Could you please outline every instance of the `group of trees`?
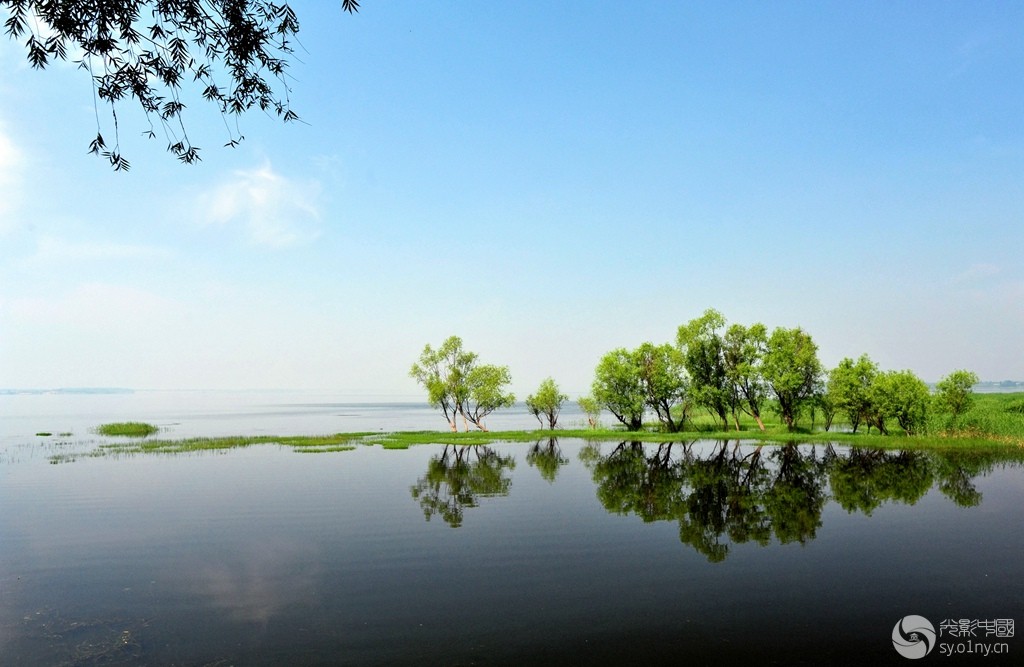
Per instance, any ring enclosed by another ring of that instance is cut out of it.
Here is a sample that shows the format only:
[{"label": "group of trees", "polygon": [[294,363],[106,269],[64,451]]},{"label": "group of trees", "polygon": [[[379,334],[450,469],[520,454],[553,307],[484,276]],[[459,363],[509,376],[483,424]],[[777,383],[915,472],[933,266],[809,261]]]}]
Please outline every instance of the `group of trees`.
[{"label": "group of trees", "polygon": [[[952,424],[970,408],[977,375],[965,370],[955,371],[938,383],[936,395],[911,370],[883,371],[865,353],[856,360],[845,358],[832,370],[826,371],[818,358],[818,349],[810,334],[799,327],[768,330],[764,324],[730,324],[717,310],[709,309],[700,316],[678,327],[675,343],[644,343],[634,349],[618,348],[605,354],[597,364],[590,395],[578,399],[591,427],[596,426],[601,412],[606,410],[629,431],[641,430],[646,416],[653,414],[664,431],[682,432],[697,410],[705,410],[726,429],[741,430],[741,414],[750,417],[764,431],[764,410],[770,406],[790,431],[796,428],[801,417],[823,415],[825,429],[829,430],[837,413],[845,417],[854,433],[862,426],[887,435],[893,422],[909,435],[924,432],[930,411],[946,414]],[[498,408],[511,406],[515,398],[506,388],[511,382],[508,367],[478,364],[477,354],[463,350],[461,339],[452,335],[436,350],[428,344],[410,373],[427,391],[429,403],[441,409],[454,432],[460,415],[467,431],[470,423],[485,431],[483,419]],[[549,377],[525,400],[528,409],[544,427],[554,429],[564,403],[569,399]]]},{"label": "group of trees", "polygon": [[720,312],[710,309],[678,328],[675,345],[644,343],[634,350],[620,348],[607,353],[596,366],[591,396],[581,400],[581,407],[596,404],[607,410],[630,431],[642,428],[644,416],[652,412],[666,431],[679,432],[695,408],[705,409],[727,429],[730,421],[739,432],[741,414],[749,415],[765,431],[762,412],[770,404],[791,431],[801,416],[823,414],[827,431],[837,411],[847,417],[854,433],[862,423],[887,435],[889,423],[895,421],[908,435],[924,431],[929,409],[939,409],[954,421],[970,407],[972,387],[979,379],[974,373],[958,369],[940,382],[934,397],[926,384],[911,371],[882,371],[864,354],[856,361],[846,358],[832,371],[826,371],[817,357],[818,346],[803,328],[775,328],[770,334],[762,323],[728,325]]},{"label": "group of trees", "polygon": [[[458,431],[457,418],[461,417],[468,432],[470,423],[487,432],[483,419],[499,408],[512,406],[516,397],[506,389],[512,381],[508,367],[480,364],[476,353],[464,351],[462,339],[451,335],[437,350],[427,343],[418,362],[413,364],[409,374],[427,390],[429,404],[441,409],[453,432]],[[547,422],[549,428],[554,430],[561,410],[568,396],[562,393],[553,379],[547,378],[541,384],[537,392],[527,397],[526,406],[542,425]]]},{"label": "group of trees", "polygon": [[770,335],[763,324],[726,326],[726,320],[717,310],[709,309],[702,315],[679,327],[674,345],[645,343],[631,351],[621,347],[606,354],[596,368],[591,397],[630,430],[641,429],[645,413],[652,411],[664,428],[673,432],[681,431],[693,408],[703,408],[718,419],[726,429],[731,418],[736,430],[740,429],[739,414],[746,413],[764,430],[762,411],[769,398],[773,399],[783,421],[792,429],[801,412],[815,397],[821,384],[822,368],[817,356],[817,348],[809,334],[799,328],[777,328]]},{"label": "group of trees", "polygon": [[855,433],[862,423],[869,429],[873,427],[883,434],[888,434],[887,421],[894,420],[908,434],[920,433],[926,428],[930,408],[949,415],[950,423],[954,423],[970,406],[973,399],[972,386],[978,382],[977,374],[964,370],[957,370],[941,380],[936,387],[937,393],[933,395],[926,384],[909,370],[895,371],[880,371],[877,365],[865,354],[856,360],[845,358],[828,374],[825,391],[818,401],[825,412],[827,429],[835,412],[842,412]]},{"label": "group of trees", "polygon": [[452,335],[436,350],[427,343],[418,362],[411,367],[410,375],[427,389],[429,403],[441,409],[453,432],[458,431],[457,418],[461,416],[467,432],[471,423],[481,430],[487,430],[483,420],[496,409],[511,406],[515,401],[514,395],[506,390],[511,381],[508,367],[480,364],[476,353],[465,351],[461,338]]}]

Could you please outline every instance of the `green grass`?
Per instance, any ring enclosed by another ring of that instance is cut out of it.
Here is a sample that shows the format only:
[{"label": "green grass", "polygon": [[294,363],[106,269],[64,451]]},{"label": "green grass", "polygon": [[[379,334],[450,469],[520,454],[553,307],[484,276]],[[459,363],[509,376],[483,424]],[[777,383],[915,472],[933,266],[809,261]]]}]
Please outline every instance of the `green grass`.
[{"label": "green grass", "polygon": [[[815,443],[907,450],[927,449],[948,452],[1024,452],[1024,393],[1010,394],[979,394],[969,412],[951,424],[949,415],[932,414],[926,435],[906,436],[895,426],[888,436],[862,430],[856,434],[839,431],[845,425],[837,418],[829,432],[822,431],[820,416],[814,429],[806,415],[797,430],[791,432],[767,411],[763,418],[767,431],[760,431],[753,419],[744,416],[740,421],[741,430],[723,429],[721,422],[704,414],[695,415],[686,432],[666,433],[652,426],[646,430],[631,432],[616,428],[579,428],[485,432],[414,431],[382,433],[362,432],[307,436],[237,436],[213,438],[151,439],[105,443],[89,456],[148,454],[173,454],[233,449],[265,444],[289,447],[300,453],[327,453],[349,451],[361,445],[378,445],[386,449],[403,449],[422,444],[482,445],[500,442],[535,442],[553,437],[601,441],[679,442],[704,439],[757,442],[772,444]],[[151,435],[157,431],[155,426],[130,422],[104,425],[97,430],[104,435]]]},{"label": "green grass", "polygon": [[111,436],[145,437],[156,433],[159,429],[155,426],[147,423],[137,422],[115,422],[101,425],[96,429],[100,435]]},{"label": "green grass", "polygon": [[935,422],[934,427],[954,435],[969,435],[994,437],[1003,440],[1024,443],[1024,393],[1009,393],[1005,394],[981,394],[975,395],[974,403],[971,409],[954,423],[950,422],[948,416],[938,416],[934,418]]},{"label": "green grass", "polygon": [[290,447],[297,453],[328,453],[350,451],[360,446],[378,445],[386,449],[406,449],[412,446],[427,444],[446,444],[467,446],[514,442],[532,443],[550,438],[577,438],[592,442],[606,441],[611,442],[632,441],[656,443],[702,440],[720,440],[782,444],[823,443],[889,449],[976,452],[991,452],[1024,451],[1024,447],[1018,442],[988,437],[976,437],[971,434],[920,436],[839,433],[819,431],[790,432],[774,427],[763,433],[755,427],[738,432],[716,430],[668,433],[655,430],[629,431],[618,429],[570,429],[486,432],[474,431],[469,432],[419,431],[380,433],[365,432],[310,436],[236,436],[212,438],[164,439],[143,440],[102,444],[92,455],[109,456],[144,454],[176,454],[225,450],[268,444]]},{"label": "green grass", "polygon": [[328,453],[350,451],[357,448],[353,445],[336,445],[338,446],[316,447],[299,447],[295,448],[295,451],[301,453]]},{"label": "green grass", "polygon": [[265,444],[273,444],[291,447],[296,451],[307,453],[318,453],[348,451],[363,443],[363,437],[373,434],[367,433],[349,433],[344,434],[309,436],[236,436],[213,438],[192,438],[177,440],[167,440],[159,439],[131,442],[105,443],[99,448],[102,453],[113,455],[148,454],[175,454],[233,449]]}]

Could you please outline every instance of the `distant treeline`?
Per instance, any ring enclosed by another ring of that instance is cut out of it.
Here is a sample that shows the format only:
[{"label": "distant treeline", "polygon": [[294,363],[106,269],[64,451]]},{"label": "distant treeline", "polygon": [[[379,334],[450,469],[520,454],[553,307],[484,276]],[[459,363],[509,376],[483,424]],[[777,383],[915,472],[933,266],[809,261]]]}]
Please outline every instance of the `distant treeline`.
[{"label": "distant treeline", "polygon": [[[842,359],[834,369],[825,369],[818,358],[818,347],[804,329],[779,327],[769,332],[765,324],[728,324],[722,313],[711,308],[678,328],[674,342],[655,344],[647,341],[634,349],[616,348],[598,360],[590,394],[578,400],[592,427],[606,410],[629,431],[645,429],[645,419],[653,414],[662,430],[683,432],[701,410],[722,424],[722,430],[741,430],[741,419],[752,419],[763,432],[765,410],[774,411],[789,430],[797,429],[801,419],[820,417],[826,432],[839,414],[855,433],[862,426],[886,435],[895,427],[912,436],[928,429],[930,412],[946,415],[946,425],[953,426],[972,404],[972,388],[980,380],[969,370],[955,370],[936,384],[935,393],[911,370],[883,370],[865,354]],[[442,411],[452,431],[458,431],[458,417],[468,431],[470,423],[485,431],[483,419],[496,409],[512,405],[516,399],[507,389],[512,380],[507,366],[480,365],[477,354],[464,350],[461,339],[452,335],[436,350],[428,344],[409,373],[427,390],[429,403]],[[525,402],[541,424],[553,429],[566,397],[550,377]]]}]

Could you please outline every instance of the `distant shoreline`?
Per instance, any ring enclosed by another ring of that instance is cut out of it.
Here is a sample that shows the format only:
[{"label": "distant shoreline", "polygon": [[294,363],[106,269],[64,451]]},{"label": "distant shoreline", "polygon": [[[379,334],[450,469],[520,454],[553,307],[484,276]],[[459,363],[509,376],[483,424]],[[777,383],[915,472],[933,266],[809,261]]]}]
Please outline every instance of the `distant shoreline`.
[{"label": "distant shoreline", "polygon": [[133,394],[136,390],[128,388],[101,388],[103,387],[91,388],[86,387],[82,388],[63,388],[41,389],[0,389],[0,395],[45,395],[49,394],[70,395],[82,395],[95,394],[99,395],[108,394]]}]

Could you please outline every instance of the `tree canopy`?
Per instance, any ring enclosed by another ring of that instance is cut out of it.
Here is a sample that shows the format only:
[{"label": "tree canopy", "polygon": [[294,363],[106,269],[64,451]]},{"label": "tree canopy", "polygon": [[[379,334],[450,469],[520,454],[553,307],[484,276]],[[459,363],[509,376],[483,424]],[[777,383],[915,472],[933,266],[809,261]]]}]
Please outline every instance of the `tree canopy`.
[{"label": "tree canopy", "polygon": [[774,330],[768,340],[762,366],[765,381],[777,399],[780,414],[789,428],[794,428],[797,417],[802,407],[810,402],[820,390],[822,368],[817,356],[817,347],[809,334],[798,327],[790,329],[779,327]]},{"label": "tree canopy", "polygon": [[884,419],[894,419],[909,436],[922,431],[925,425],[930,394],[927,385],[908,369],[901,371],[887,371],[877,374],[870,390],[871,402],[877,411],[883,425],[879,428],[884,432]]},{"label": "tree canopy", "polygon": [[456,416],[462,416],[467,431],[471,422],[481,430],[487,430],[482,420],[496,409],[514,404],[514,395],[504,390],[511,381],[509,370],[506,366],[478,365],[478,354],[464,350],[462,340],[457,336],[450,336],[436,350],[427,344],[416,363],[410,368],[410,376],[425,388],[428,394],[428,403],[441,409],[453,432],[458,430]]},{"label": "tree canopy", "polygon": [[527,407],[531,414],[543,425],[546,420],[550,429],[554,429],[562,407],[568,396],[562,393],[553,379],[549,377],[542,382],[536,393],[528,396],[526,400]]},{"label": "tree canopy", "polygon": [[725,318],[719,311],[709,308],[700,316],[679,327],[677,332],[676,343],[683,355],[685,367],[690,377],[693,400],[716,416],[725,424],[733,403],[733,395],[727,376],[723,354],[723,330],[726,322]]},{"label": "tree canopy", "polygon": [[[129,99],[139,105],[149,121],[145,135],[155,139],[158,128],[167,141],[167,150],[185,164],[200,160],[199,147],[192,142],[183,119],[186,103],[185,86],[194,87],[201,98],[215,105],[225,118],[229,147],[245,138],[226,121],[254,107],[275,114],[286,122],[299,119],[292,107],[287,71],[299,28],[299,18],[288,4],[264,0],[19,0],[0,0],[0,9],[7,13],[3,29],[10,39],[24,44],[30,66],[43,70],[55,60],[71,60],[88,73],[93,84],[97,109],[97,134],[89,144],[89,152],[107,159],[115,170],[127,170],[131,166],[120,150],[118,104]],[[100,105],[109,107],[113,140],[100,122]],[[359,0],[341,0],[342,10],[353,14],[359,10]]]},{"label": "tree canopy", "polygon": [[642,426],[646,403],[636,355],[624,348],[617,348],[603,356],[595,370],[595,377],[592,387],[592,396],[620,422],[630,430],[639,430]]},{"label": "tree canopy", "polygon": [[954,421],[971,407],[973,400],[973,385],[979,381],[977,374],[967,370],[960,369],[953,372],[939,381],[936,387],[938,392],[936,398],[938,407],[950,413],[951,417]]},{"label": "tree canopy", "polygon": [[870,398],[870,388],[878,371],[878,366],[864,353],[856,362],[848,357],[841,360],[837,367],[828,373],[827,389],[831,402],[835,409],[846,414],[853,432],[856,433],[860,424],[870,418],[871,409]]}]

